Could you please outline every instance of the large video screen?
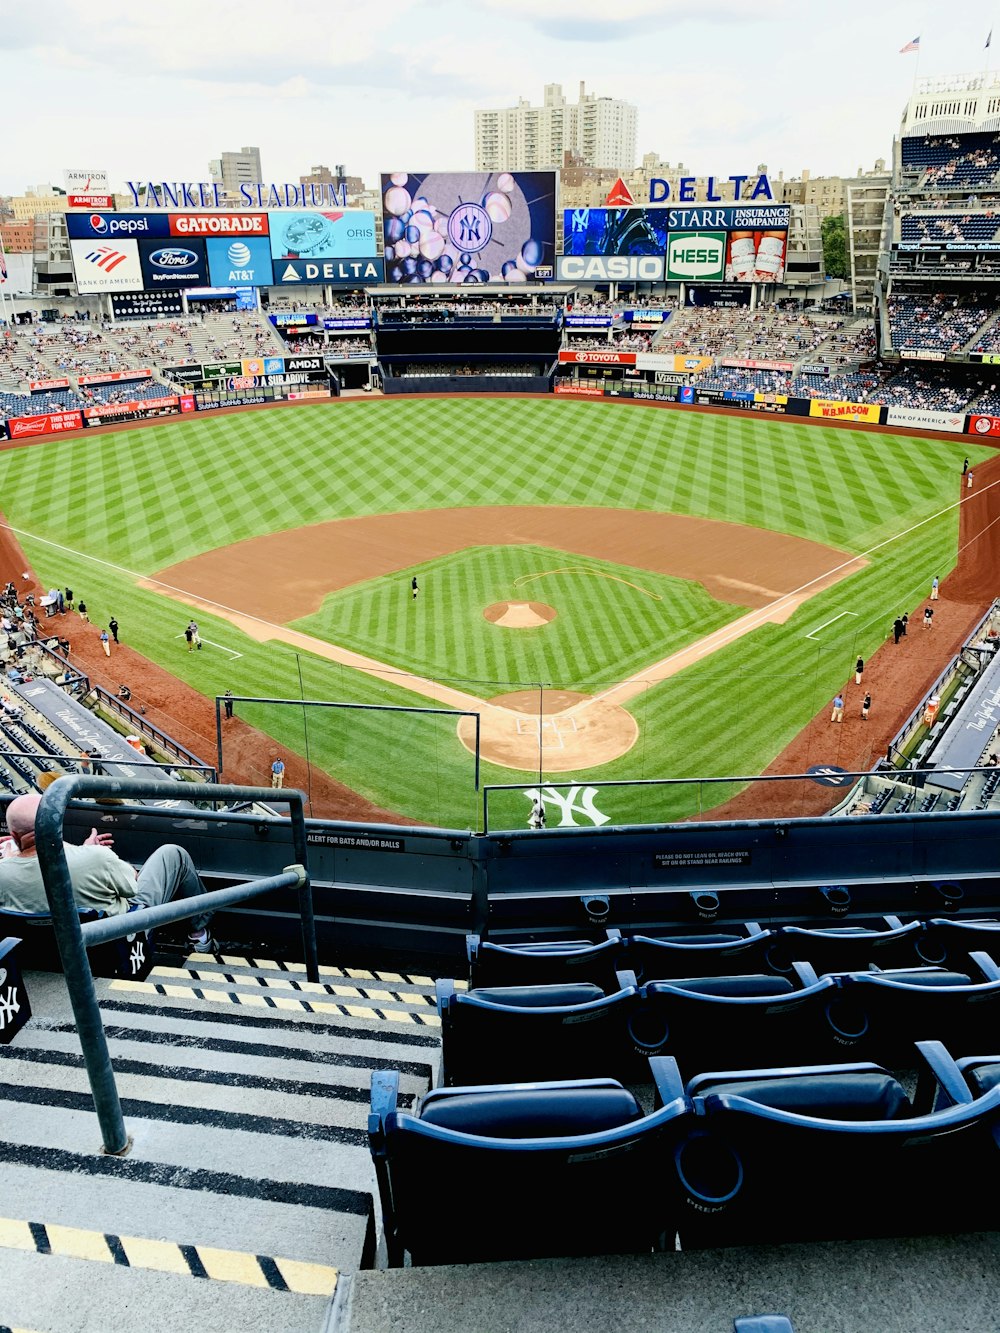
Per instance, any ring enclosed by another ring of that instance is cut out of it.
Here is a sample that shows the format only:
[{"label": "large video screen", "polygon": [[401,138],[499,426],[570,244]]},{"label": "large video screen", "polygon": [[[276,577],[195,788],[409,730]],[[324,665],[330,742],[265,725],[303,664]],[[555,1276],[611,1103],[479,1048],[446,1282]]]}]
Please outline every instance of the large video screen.
[{"label": "large video screen", "polygon": [[667,241],[666,210],[647,208],[601,208],[564,209],[563,256],[621,255],[642,256],[663,256]]},{"label": "large video screen", "polygon": [[556,176],[554,172],[395,173],[381,175],[384,255],[387,281],[403,283],[518,283],[552,276],[555,256]]}]

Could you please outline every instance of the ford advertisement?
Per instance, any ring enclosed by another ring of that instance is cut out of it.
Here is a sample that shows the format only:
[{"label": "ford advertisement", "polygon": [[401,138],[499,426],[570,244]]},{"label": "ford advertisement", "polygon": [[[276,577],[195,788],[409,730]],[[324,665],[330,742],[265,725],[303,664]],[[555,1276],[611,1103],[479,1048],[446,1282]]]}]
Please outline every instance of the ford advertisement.
[{"label": "ford advertisement", "polygon": [[171,240],[167,241],[143,240],[138,242],[144,289],[149,290],[174,290],[205,285],[209,280],[205,242],[197,239]]}]

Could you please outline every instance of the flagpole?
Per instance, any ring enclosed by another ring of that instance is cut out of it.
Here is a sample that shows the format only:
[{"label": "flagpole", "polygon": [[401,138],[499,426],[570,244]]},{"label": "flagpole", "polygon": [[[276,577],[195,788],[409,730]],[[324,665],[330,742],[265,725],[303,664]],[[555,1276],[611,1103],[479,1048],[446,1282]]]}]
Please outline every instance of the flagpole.
[{"label": "flagpole", "polygon": [[13,330],[12,320],[8,317],[7,308],[7,294],[4,289],[8,282],[9,272],[2,232],[0,232],[0,279],[0,318]]}]

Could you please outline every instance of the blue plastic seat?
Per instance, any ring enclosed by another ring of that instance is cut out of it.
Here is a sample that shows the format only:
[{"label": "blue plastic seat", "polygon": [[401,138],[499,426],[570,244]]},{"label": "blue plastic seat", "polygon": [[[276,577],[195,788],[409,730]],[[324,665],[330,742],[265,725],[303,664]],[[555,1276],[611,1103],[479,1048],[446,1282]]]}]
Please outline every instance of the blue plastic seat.
[{"label": "blue plastic seat", "polygon": [[643,980],[719,975],[769,971],[768,954],[776,939],[774,932],[761,929],[756,923],[748,922],[743,931],[721,932],[705,935],[688,935],[653,936],[641,934],[631,936],[628,941],[628,966]]},{"label": "blue plastic seat", "polygon": [[864,970],[872,964],[889,967],[920,963],[917,946],[922,934],[921,923],[914,921],[904,926],[896,917],[885,917],[883,929],[853,926],[825,927],[820,929],[789,926],[780,929],[768,959],[769,969],[787,975],[793,961],[810,962],[818,973]]},{"label": "blue plastic seat", "polygon": [[592,982],[570,982],[554,985],[480,988],[466,992],[456,991],[453,980],[439,980],[436,985],[438,1011],[441,1019],[443,1080],[446,1085],[487,1083],[546,1078],[574,1078],[600,1074],[629,1077],[636,1063],[627,1034],[628,1020],[638,1003],[639,990],[632,973],[620,973],[610,994]]},{"label": "blue plastic seat", "polygon": [[656,1108],[645,1116],[632,1094],[612,1079],[435,1089],[412,1114],[397,1109],[399,1073],[373,1072],[368,1133],[379,1189],[390,1266],[400,1266],[407,1251],[414,1264],[466,1263],[554,1256],[648,1251],[658,1246],[664,1233],[672,1247],[675,1228],[664,1190],[650,1185],[659,1179],[688,1112],[675,1062],[660,1058],[649,1063],[657,1091]]},{"label": "blue plastic seat", "polygon": [[21,969],[20,948],[22,940],[9,937],[0,940],[0,1044],[9,1044],[31,1018],[31,1008]]},{"label": "blue plastic seat", "polygon": [[[675,1153],[676,1176],[683,1213],[679,1229],[684,1247],[881,1234],[940,1229],[942,1218],[962,1217],[971,1182],[962,1168],[966,1143],[981,1144],[987,1128],[1000,1113],[1000,1084],[977,1098],[966,1091],[964,1101],[921,1113],[889,1071],[871,1063],[705,1073],[687,1082],[694,1117]],[[938,1042],[919,1042],[916,1047],[925,1078],[952,1086],[947,1053]],[[921,1099],[930,1108],[934,1098]]]},{"label": "blue plastic seat", "polygon": [[915,1040],[936,1040],[961,1048],[990,1038],[1000,1021],[1000,968],[984,953],[967,954],[968,972],[930,967],[836,974],[832,977],[836,990],[827,1003],[826,1016],[832,1041],[841,1049],[854,1047],[881,1060],[893,1060],[908,1052]]},{"label": "blue plastic seat", "polygon": [[833,979],[819,979],[809,965],[796,965],[795,985],[787,978],[764,974],[649,981],[640,988],[640,1004],[629,1021],[629,1034],[638,1053],[674,1055],[687,1070],[693,1060],[727,1063],[733,1059],[768,1064],[816,1057],[817,1044],[826,1039],[825,1008],[836,987]]},{"label": "blue plastic seat", "polygon": [[996,962],[1000,963],[1000,921],[987,919],[973,920],[935,918],[923,923],[922,933],[917,943],[917,953],[920,961],[937,966],[964,966],[967,962],[967,954],[973,950],[988,953]]},{"label": "blue plastic seat", "polygon": [[466,936],[470,989],[493,986],[557,984],[572,981],[590,981],[607,986],[614,982],[616,969],[623,965],[624,946],[620,931],[609,928],[604,939],[596,943],[584,939],[498,944],[475,935]]},{"label": "blue plastic seat", "polygon": [[[87,951],[93,975],[142,981],[153,967],[153,937],[145,932],[138,932],[121,939],[94,946]],[[61,964],[49,913],[25,913],[0,908],[0,932],[13,931],[22,936],[24,945],[21,956],[25,966],[41,970],[60,970]],[[82,924],[105,918],[107,913],[96,910],[79,910],[79,919]]]}]

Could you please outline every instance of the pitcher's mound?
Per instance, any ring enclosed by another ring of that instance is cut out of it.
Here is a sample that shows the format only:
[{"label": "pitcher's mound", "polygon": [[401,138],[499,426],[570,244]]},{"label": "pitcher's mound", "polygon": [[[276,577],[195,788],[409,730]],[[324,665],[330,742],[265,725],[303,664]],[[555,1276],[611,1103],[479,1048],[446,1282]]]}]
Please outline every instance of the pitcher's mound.
[{"label": "pitcher's mound", "polygon": [[[591,700],[586,695],[569,691],[545,690],[541,702],[537,691],[525,691],[495,697],[480,715],[482,758],[500,766],[537,773],[540,766],[548,773],[572,772],[606,764],[626,753],[638,738],[638,727],[633,716],[622,707],[607,700]],[[458,737],[470,752],[475,750],[475,726],[472,718],[463,717],[458,724]]]},{"label": "pitcher's mound", "polygon": [[556,618],[557,612],[550,605],[534,602],[501,602],[486,607],[482,613],[489,622],[505,627],[516,628],[527,628],[540,626]]}]

